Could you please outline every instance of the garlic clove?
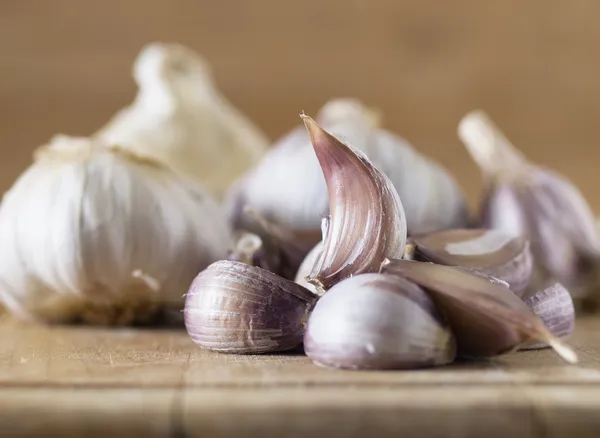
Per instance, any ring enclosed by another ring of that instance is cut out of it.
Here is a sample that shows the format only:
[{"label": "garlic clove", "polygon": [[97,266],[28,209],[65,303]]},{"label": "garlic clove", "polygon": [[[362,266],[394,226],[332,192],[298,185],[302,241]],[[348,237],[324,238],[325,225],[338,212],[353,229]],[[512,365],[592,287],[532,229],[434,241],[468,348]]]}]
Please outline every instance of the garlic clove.
[{"label": "garlic clove", "polygon": [[478,111],[466,115],[459,125],[459,135],[488,180],[487,199],[484,204],[483,225],[487,227],[499,228],[514,235],[524,235],[529,238],[535,262],[544,272],[547,278],[556,278],[577,295],[585,293],[585,289],[593,282],[597,263],[600,258],[600,237],[590,209],[582,195],[574,185],[561,175],[530,163],[509,141],[483,112]]},{"label": "garlic clove", "polygon": [[508,289],[490,282],[486,279],[452,267],[405,260],[392,260],[382,265],[382,272],[399,276],[419,285],[429,292],[432,299],[446,318],[457,340],[458,355],[462,357],[483,358],[496,356],[513,350],[525,342],[532,340],[547,342],[565,360],[572,363],[577,362],[577,356],[570,348],[557,339],[515,294]]},{"label": "garlic clove", "polygon": [[318,291],[315,286],[307,281],[307,278],[312,270],[316,262],[321,255],[323,250],[323,245],[320,241],[306,256],[303,261],[298,270],[294,281],[298,284],[306,288],[312,292],[318,295],[322,295],[322,292]]},{"label": "garlic clove", "polygon": [[50,144],[36,151],[36,160],[19,178],[5,196],[0,208],[0,299],[14,313],[21,317],[51,322],[84,322],[108,324],[146,323],[161,317],[165,310],[183,308],[182,296],[198,271],[226,255],[231,239],[220,208],[197,184],[175,174],[163,166],[115,147],[109,147],[89,139],[55,136]]},{"label": "garlic clove", "polygon": [[513,236],[500,230],[492,229],[455,229],[440,231],[422,235],[412,236],[412,240],[416,246],[416,254],[418,259],[445,265],[468,267],[490,275],[507,283],[512,291],[520,296],[526,289],[532,274],[533,262],[528,240],[520,236]]},{"label": "garlic clove", "polygon": [[337,368],[360,369],[408,369],[447,364],[453,361],[455,354],[455,340],[429,297],[419,286],[403,279],[381,274],[362,274],[342,281],[334,286],[319,300],[308,320],[304,342],[305,353],[317,364]]},{"label": "garlic clove", "polygon": [[184,313],[186,327],[192,339],[201,347],[212,350],[227,353],[255,354],[293,349],[302,343],[306,319],[318,296],[300,286],[261,268],[234,261],[217,261],[199,274],[193,282],[187,295]]},{"label": "garlic clove", "polygon": [[[561,338],[566,338],[574,331],[575,325],[575,312],[573,300],[568,290],[559,283],[551,282],[551,284],[542,288],[535,293],[524,299],[525,304],[532,310],[535,315],[539,317],[549,331],[555,336]],[[548,343],[530,343],[529,345],[523,346],[520,349],[532,349],[548,347]]]},{"label": "garlic clove", "polygon": [[198,180],[214,194],[222,196],[234,180],[261,158],[269,145],[269,139],[252,122],[229,102],[216,88],[210,66],[204,59],[188,48],[176,44],[154,43],[144,47],[135,61],[134,76],[139,89],[134,102],[117,113],[94,137],[109,144],[118,144],[140,156],[150,157],[165,163],[174,169]]},{"label": "garlic clove", "polygon": [[406,240],[406,221],[401,201],[390,180],[369,162],[365,156],[346,145],[324,130],[310,117],[303,115],[303,119],[324,175],[328,189],[331,215],[323,241],[323,250],[307,279],[319,290],[326,290],[338,282],[350,276],[368,272],[376,272],[384,259],[388,258],[401,257]]}]

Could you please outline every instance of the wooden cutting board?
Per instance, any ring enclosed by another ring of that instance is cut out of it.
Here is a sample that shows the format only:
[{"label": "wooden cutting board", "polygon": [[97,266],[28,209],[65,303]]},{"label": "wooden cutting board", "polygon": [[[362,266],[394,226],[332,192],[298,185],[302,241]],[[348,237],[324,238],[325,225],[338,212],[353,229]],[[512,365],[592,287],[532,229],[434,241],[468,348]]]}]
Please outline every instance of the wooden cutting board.
[{"label": "wooden cutting board", "polygon": [[306,357],[298,353],[254,356],[225,355],[201,351],[182,330],[106,329],[32,326],[10,320],[0,323],[0,435],[16,438],[24,436],[101,437],[134,436],[145,437],[196,437],[283,436],[298,437],[311,434],[315,437],[477,437],[600,437],[600,317],[580,319],[571,343],[580,355],[580,365],[565,365],[549,350],[514,353],[490,362],[464,363],[438,369],[403,372],[358,372],[329,370],[312,365]]}]

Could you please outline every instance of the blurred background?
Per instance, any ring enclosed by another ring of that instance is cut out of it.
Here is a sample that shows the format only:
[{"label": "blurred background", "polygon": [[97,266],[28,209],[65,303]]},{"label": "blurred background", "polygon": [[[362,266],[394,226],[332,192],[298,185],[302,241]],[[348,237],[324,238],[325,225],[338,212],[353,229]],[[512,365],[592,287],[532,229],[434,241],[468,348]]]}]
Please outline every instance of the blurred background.
[{"label": "blurred background", "polygon": [[197,50],[213,64],[217,84],[225,95],[274,139],[299,123],[298,114],[303,110],[312,115],[329,97],[356,97],[383,110],[385,126],[408,138],[419,150],[437,159],[455,174],[473,203],[480,191],[479,174],[457,138],[456,125],[466,111],[476,108],[485,109],[507,134],[530,158],[568,175],[582,190],[596,210],[600,210],[597,169],[600,158],[600,60],[598,56],[600,3],[592,0],[479,1],[387,0],[288,1],[274,0],[233,1],[183,0],[157,1],[140,0],[91,2],[78,0],[4,1],[0,5],[0,189],[6,190],[31,159],[31,151],[58,132],[79,135],[91,134],[107,121],[112,114],[133,99],[136,88],[130,73],[133,60],[144,44],[155,41],[178,42]]}]

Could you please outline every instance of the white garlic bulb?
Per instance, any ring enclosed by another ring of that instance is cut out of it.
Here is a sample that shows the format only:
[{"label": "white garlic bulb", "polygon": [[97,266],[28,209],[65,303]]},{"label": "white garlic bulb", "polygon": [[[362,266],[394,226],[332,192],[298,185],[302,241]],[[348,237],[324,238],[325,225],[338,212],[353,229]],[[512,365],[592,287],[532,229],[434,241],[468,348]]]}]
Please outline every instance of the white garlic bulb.
[{"label": "white garlic bulb", "polygon": [[134,66],[134,76],[139,88],[137,97],[131,105],[117,113],[95,136],[109,144],[117,144],[141,156],[154,158],[164,162],[176,170],[198,179],[209,190],[219,196],[246,170],[257,162],[266,151],[269,141],[265,134],[220,94],[214,83],[209,65],[197,54],[181,45],[156,43],[146,46],[138,56]]},{"label": "white garlic bulb", "polygon": [[225,256],[232,239],[224,223],[221,209],[197,184],[152,161],[138,158],[126,151],[101,145],[88,139],[58,136],[36,153],[36,160],[24,173],[5,196],[0,208],[0,299],[13,312],[22,317],[32,317],[50,322],[81,321],[100,323],[120,323],[141,322],[153,316],[162,308],[183,308],[183,295],[196,274],[212,262]]},{"label": "white garlic bulb", "polygon": [[[417,234],[441,229],[465,227],[467,223],[467,212],[463,194],[452,176],[436,163],[420,154],[404,139],[386,130],[378,128],[378,115],[358,101],[351,99],[333,99],[318,112],[317,122],[343,142],[363,152],[375,166],[389,177],[400,196],[406,213],[409,234]],[[234,227],[244,227],[242,207],[248,205],[276,223],[291,228],[318,228],[322,217],[328,213],[327,187],[306,131],[299,127],[276,143],[259,164],[234,186],[229,195],[228,206]]]}]

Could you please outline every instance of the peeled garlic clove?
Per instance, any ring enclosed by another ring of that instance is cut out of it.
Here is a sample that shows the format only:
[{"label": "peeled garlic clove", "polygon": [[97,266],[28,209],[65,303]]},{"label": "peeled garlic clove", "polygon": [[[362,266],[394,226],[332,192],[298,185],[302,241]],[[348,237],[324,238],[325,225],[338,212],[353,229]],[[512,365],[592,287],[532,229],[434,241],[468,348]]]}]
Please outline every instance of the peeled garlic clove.
[{"label": "peeled garlic clove", "polygon": [[20,177],[5,196],[0,208],[0,300],[16,315],[52,322],[80,321],[96,323],[119,324],[145,322],[159,315],[161,309],[182,309],[182,297],[197,272],[217,259],[224,258],[231,239],[220,208],[198,185],[183,178],[155,162],[139,158],[118,148],[110,148],[88,139],[56,136],[49,145],[37,151],[36,160]]},{"label": "peeled garlic clove", "polygon": [[323,245],[321,241],[307,254],[303,261],[298,270],[294,281],[298,284],[308,289],[312,292],[319,295],[323,292],[318,291],[315,286],[307,281],[307,278],[312,270],[316,262],[321,255],[323,250]]},{"label": "peeled garlic clove", "polygon": [[109,144],[118,144],[140,156],[153,158],[165,163],[174,169],[198,180],[213,193],[220,196],[227,190],[231,183],[250,167],[257,163],[269,146],[269,140],[251,121],[231,104],[216,88],[210,67],[205,60],[188,48],[175,44],[154,43],[144,47],[135,61],[134,76],[139,88],[136,98],[131,105],[117,113],[94,137]]},{"label": "peeled garlic clove", "polygon": [[[333,99],[325,104],[315,119],[325,129],[343,142],[364,153],[374,165],[389,177],[402,199],[407,218],[408,232],[412,234],[434,231],[439,229],[466,227],[468,221],[466,205],[463,194],[453,177],[436,163],[418,153],[405,139],[379,128],[380,114],[355,99]],[[228,209],[234,228],[245,228],[242,212],[244,205],[249,205],[271,221],[289,228],[318,229],[321,217],[328,215],[329,204],[326,185],[306,131],[303,127],[298,127],[275,143],[259,164],[234,185],[228,196]]]},{"label": "peeled garlic clove", "polygon": [[406,221],[401,201],[389,178],[372,165],[366,157],[341,142],[321,128],[313,119],[303,115],[303,119],[310,136],[316,154],[323,171],[328,189],[331,215],[323,240],[323,252],[316,262],[307,280],[321,290],[326,290],[338,282],[352,275],[378,271],[381,262],[387,258],[401,257],[406,240]]},{"label": "peeled garlic clove", "polygon": [[379,274],[362,274],[342,281],[329,290],[318,302],[309,318],[304,339],[304,348],[307,355],[317,364],[331,367],[355,369],[408,369],[447,364],[453,361],[455,354],[454,338],[438,313],[433,303],[424,291],[415,284],[395,276]]},{"label": "peeled garlic clove", "polygon": [[500,230],[474,229],[455,229],[442,231],[421,235],[412,236],[412,240],[416,246],[416,253],[418,258],[440,264],[454,266],[460,266],[474,269],[490,275],[507,283],[513,292],[521,296],[527,287],[532,274],[533,262],[527,239],[519,236],[513,236]]},{"label": "peeled garlic clove", "polygon": [[582,195],[574,185],[561,175],[530,163],[509,141],[482,111],[477,111],[467,115],[459,124],[459,135],[488,180],[487,199],[484,206],[483,225],[487,227],[499,228],[515,235],[523,235],[529,238],[535,262],[542,268],[548,278],[556,278],[573,292],[584,290],[592,282],[600,256],[600,237],[590,209]]},{"label": "peeled garlic clove", "polygon": [[[535,315],[539,317],[549,331],[555,336],[561,338],[566,338],[574,331],[575,325],[575,312],[573,300],[568,290],[559,283],[554,283],[540,289],[539,291],[524,299],[525,304],[532,310]],[[522,349],[532,349],[548,347],[547,343],[532,343],[520,348]]]},{"label": "peeled garlic clove", "polygon": [[572,363],[577,362],[577,356],[570,348],[557,339],[529,309],[526,304],[507,288],[494,284],[483,278],[452,267],[405,260],[392,260],[382,265],[382,272],[399,276],[420,285],[427,291],[448,322],[456,338],[458,355],[464,357],[483,358],[496,356],[513,350],[525,342],[532,340],[546,342],[565,360]]},{"label": "peeled garlic clove", "polygon": [[243,353],[252,354],[288,350],[296,347],[302,343],[306,319],[318,296],[300,286],[263,269],[238,262],[228,261],[220,261],[214,263],[199,274],[193,282],[187,295],[184,313],[185,321],[188,332],[194,341],[203,348],[226,353]]}]

